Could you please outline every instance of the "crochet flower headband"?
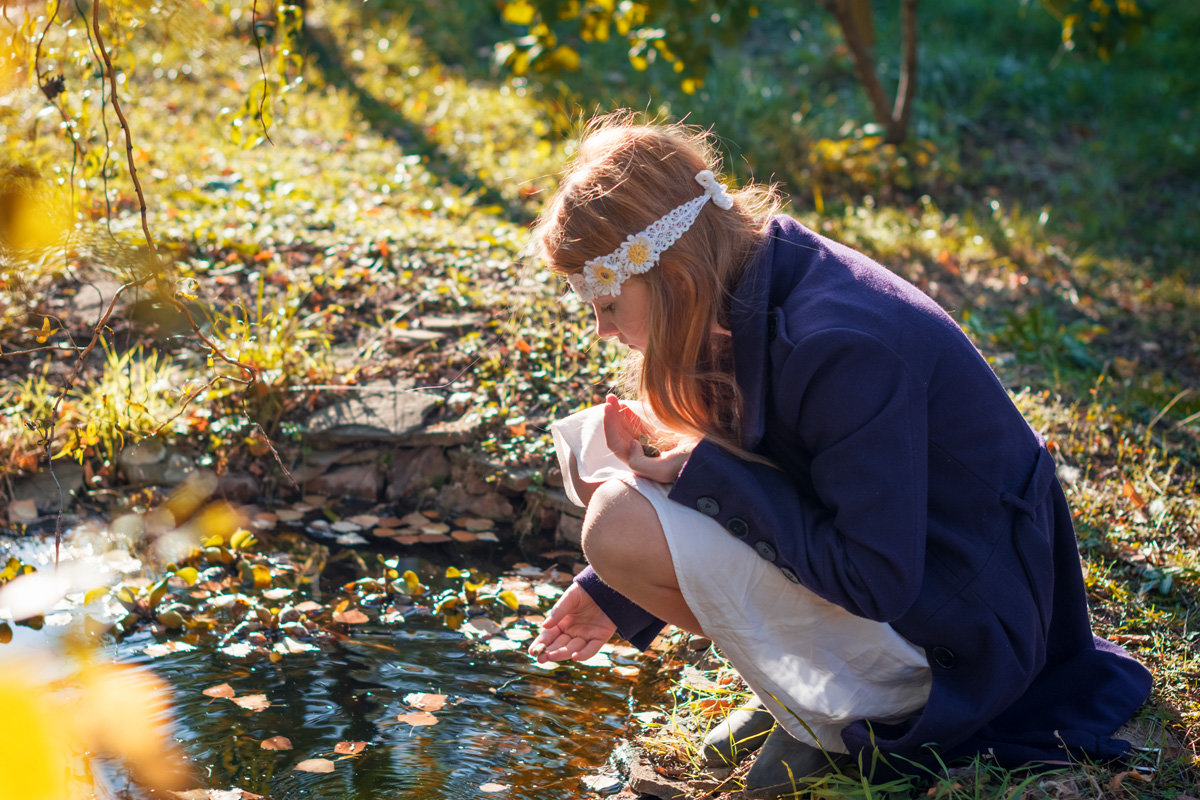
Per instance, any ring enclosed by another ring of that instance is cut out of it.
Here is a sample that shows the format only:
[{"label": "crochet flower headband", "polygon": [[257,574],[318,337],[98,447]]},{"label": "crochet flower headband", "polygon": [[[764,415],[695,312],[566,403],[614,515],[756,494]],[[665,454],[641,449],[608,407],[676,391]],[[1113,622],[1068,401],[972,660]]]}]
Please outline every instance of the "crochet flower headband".
[{"label": "crochet flower headband", "polygon": [[645,273],[656,265],[662,253],[674,244],[694,223],[703,207],[710,198],[720,209],[729,210],[734,200],[710,170],[702,170],[694,178],[705,189],[703,194],[675,208],[637,234],[631,234],[613,253],[588,261],[581,272],[566,276],[570,285],[583,302],[591,302],[596,296],[609,295],[616,296],[620,294],[622,284],[631,276]]}]

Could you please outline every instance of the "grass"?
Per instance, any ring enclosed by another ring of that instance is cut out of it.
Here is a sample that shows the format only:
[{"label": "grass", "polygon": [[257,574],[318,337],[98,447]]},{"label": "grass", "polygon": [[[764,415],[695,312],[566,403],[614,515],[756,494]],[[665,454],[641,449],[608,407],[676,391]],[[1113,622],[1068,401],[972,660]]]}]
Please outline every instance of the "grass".
[{"label": "grass", "polygon": [[[86,47],[48,62],[64,79],[87,157],[74,160],[36,94],[8,91],[0,100],[0,119],[10,131],[0,168],[30,167],[42,185],[8,170],[4,190],[35,193],[53,221],[73,195],[76,225],[63,247],[36,247],[67,229],[26,224],[0,255],[0,474],[10,481],[43,467],[40,429],[54,421],[53,448],[82,458],[93,490],[116,486],[115,453],[177,414],[159,436],[198,448],[222,471],[258,468],[286,486],[250,433],[259,423],[286,453],[307,412],[338,397],[338,387],[398,377],[468,396],[488,421],[479,448],[500,459],[546,471],[551,464],[548,421],[599,398],[612,382],[620,352],[596,339],[579,304],[521,261],[526,232],[569,148],[572,127],[589,109],[628,105],[713,126],[723,136],[735,175],[780,180],[802,222],[877,257],[934,296],[972,335],[1031,422],[1050,439],[1076,516],[1096,630],[1132,648],[1156,673],[1154,702],[1141,716],[1169,736],[1148,783],[1121,775],[1120,767],[1092,766],[1046,778],[970,765],[914,784],[867,788],[851,779],[828,779],[812,796],[1059,797],[1175,798],[1197,782],[1196,610],[1200,592],[1200,285],[1195,108],[1200,9],[1170,2],[1146,39],[1106,64],[1057,53],[1055,24],[1036,5],[930,0],[922,5],[922,79],[911,145],[888,150],[873,147],[869,115],[829,21],[811,8],[769,3],[741,46],[722,49],[702,91],[688,97],[666,73],[631,71],[620,48],[594,46],[579,73],[510,79],[493,71],[486,50],[504,31],[491,2],[323,4],[310,15],[310,50],[275,105],[270,144],[237,119],[260,76],[244,3],[233,21],[187,6],[171,30],[156,21],[115,51],[151,228],[167,265],[151,284],[131,289],[73,383],[78,354],[116,287],[147,272],[135,190],[123,170],[121,137]],[[686,749],[722,696],[681,690],[672,724],[677,761],[689,762]],[[459,338],[417,345],[405,334],[432,317],[467,313],[484,320]],[[198,331],[162,295],[176,287],[189,296]],[[254,365],[262,376],[249,388],[221,355]],[[879,10],[881,52],[896,39],[893,18]]]}]

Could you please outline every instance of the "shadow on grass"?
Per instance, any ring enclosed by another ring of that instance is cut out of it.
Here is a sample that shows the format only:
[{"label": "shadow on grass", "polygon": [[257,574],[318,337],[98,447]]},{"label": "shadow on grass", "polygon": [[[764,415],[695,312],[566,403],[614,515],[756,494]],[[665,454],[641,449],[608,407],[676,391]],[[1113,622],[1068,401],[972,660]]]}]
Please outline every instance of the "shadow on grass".
[{"label": "shadow on grass", "polygon": [[533,219],[534,213],[524,204],[506,197],[495,187],[479,178],[468,165],[446,153],[440,145],[425,134],[418,125],[398,111],[388,102],[377,97],[361,85],[352,67],[348,64],[336,39],[328,28],[306,24],[304,28],[303,46],[330,86],[346,91],[353,100],[357,110],[376,133],[399,144],[405,152],[422,155],[423,166],[440,179],[478,196],[483,204],[498,206],[507,220],[518,225],[525,225]]}]

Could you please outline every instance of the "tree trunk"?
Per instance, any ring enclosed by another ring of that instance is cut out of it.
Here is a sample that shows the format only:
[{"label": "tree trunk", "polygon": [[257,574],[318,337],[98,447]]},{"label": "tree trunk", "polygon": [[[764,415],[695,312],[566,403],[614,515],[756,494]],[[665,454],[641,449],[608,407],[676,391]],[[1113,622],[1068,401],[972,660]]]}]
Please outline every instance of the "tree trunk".
[{"label": "tree trunk", "polygon": [[864,89],[876,120],[884,130],[886,143],[897,144],[906,141],[911,113],[912,102],[917,84],[917,49],[918,37],[916,21],[918,0],[901,0],[902,50],[901,73],[894,102],[890,103],[878,75],[871,45],[874,38],[874,28],[869,4],[855,0],[826,0],[825,6],[834,16],[842,32],[854,66],[856,76]]}]

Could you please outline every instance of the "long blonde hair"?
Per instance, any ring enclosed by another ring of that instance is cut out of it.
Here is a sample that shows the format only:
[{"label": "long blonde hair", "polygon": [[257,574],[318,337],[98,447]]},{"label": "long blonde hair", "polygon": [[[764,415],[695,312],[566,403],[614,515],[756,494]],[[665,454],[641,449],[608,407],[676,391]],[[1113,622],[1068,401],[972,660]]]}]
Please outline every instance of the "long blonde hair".
[{"label": "long blonde hair", "polygon": [[[676,433],[706,437],[735,453],[746,456],[740,445],[740,398],[734,377],[728,336],[713,332],[716,325],[729,330],[730,295],[746,266],[764,240],[767,223],[783,204],[773,187],[753,183],[730,192],[735,204],[727,211],[708,202],[691,228],[662,255],[656,267],[634,280],[645,280],[650,294],[649,334],[643,358],[631,360],[626,378],[661,423]],[[585,262],[613,251],[627,238],[701,192],[694,175],[707,168],[720,175],[721,160],[710,132],[686,124],[644,122],[633,112],[622,111],[598,117],[588,123],[557,192],[533,230],[536,252],[554,273],[565,276],[583,271]]]}]

